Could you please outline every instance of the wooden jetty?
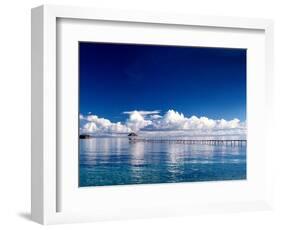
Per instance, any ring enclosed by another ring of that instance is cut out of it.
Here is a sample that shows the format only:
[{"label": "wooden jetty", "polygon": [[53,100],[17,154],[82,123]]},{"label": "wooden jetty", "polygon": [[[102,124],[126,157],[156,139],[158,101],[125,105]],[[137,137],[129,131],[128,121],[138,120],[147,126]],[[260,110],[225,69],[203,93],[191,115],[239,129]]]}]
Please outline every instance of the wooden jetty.
[{"label": "wooden jetty", "polygon": [[245,145],[247,142],[247,140],[236,140],[238,139],[232,140],[223,140],[205,139],[200,139],[202,140],[196,139],[188,139],[190,140],[184,139],[153,139],[139,138],[135,138],[133,139],[129,139],[130,143],[142,142],[153,143],[166,143],[185,144],[193,144],[218,145]]},{"label": "wooden jetty", "polygon": [[247,140],[243,139],[225,139],[227,140],[219,139],[166,139],[159,137],[161,138],[144,138],[139,136],[135,133],[130,133],[128,136],[130,144],[131,143],[141,142],[156,143],[166,143],[185,144],[193,144],[212,145],[245,145],[247,142]]}]

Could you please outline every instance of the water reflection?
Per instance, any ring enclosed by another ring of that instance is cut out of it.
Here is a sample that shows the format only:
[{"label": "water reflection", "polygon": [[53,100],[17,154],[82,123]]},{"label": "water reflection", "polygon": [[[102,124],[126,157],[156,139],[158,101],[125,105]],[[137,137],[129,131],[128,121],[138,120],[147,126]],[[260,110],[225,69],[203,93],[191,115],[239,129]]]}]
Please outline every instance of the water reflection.
[{"label": "water reflection", "polygon": [[166,183],[196,181],[225,180],[242,179],[246,179],[246,146],[190,144],[170,143],[145,143],[143,142],[129,143],[127,138],[93,138],[89,139],[80,140],[80,186],[99,186],[104,185],[127,184],[160,183]]}]

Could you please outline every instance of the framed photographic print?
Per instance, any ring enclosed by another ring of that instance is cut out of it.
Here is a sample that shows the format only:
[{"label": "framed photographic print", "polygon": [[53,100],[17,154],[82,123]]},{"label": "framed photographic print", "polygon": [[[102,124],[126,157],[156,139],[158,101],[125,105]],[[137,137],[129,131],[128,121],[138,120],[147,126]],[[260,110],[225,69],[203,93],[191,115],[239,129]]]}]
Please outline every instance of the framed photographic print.
[{"label": "framed photographic print", "polygon": [[246,131],[246,49],[240,49],[159,45],[149,45],[113,43],[79,42],[79,133],[80,137],[79,146],[79,187],[114,185],[166,183],[229,180],[239,180],[246,179],[246,150],[247,144]]},{"label": "framed photographic print", "polygon": [[272,21],[264,19],[247,19],[224,17],[204,17],[123,11],[113,11],[57,6],[42,6],[32,9],[32,219],[43,224],[159,216],[182,215],[194,213],[267,209],[271,207],[271,161],[270,139],[272,126],[271,119],[274,104],[272,87],[273,81],[272,67],[273,54]]}]

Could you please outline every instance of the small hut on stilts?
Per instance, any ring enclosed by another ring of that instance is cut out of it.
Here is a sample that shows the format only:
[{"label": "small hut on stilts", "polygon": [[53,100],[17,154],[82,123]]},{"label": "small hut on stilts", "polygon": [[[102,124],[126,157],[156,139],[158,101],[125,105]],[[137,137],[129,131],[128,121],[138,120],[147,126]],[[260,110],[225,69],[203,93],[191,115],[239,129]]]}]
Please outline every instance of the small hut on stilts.
[{"label": "small hut on stilts", "polygon": [[128,134],[129,141],[136,141],[136,137],[138,136],[136,133],[132,132]]}]

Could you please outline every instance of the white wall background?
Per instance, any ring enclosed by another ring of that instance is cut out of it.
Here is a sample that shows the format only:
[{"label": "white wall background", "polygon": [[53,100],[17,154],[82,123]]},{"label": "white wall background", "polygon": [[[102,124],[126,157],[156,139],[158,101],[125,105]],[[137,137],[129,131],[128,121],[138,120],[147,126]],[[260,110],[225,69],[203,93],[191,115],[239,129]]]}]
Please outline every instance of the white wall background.
[{"label": "white wall background", "polygon": [[[197,14],[271,18],[275,20],[275,73],[276,81],[275,85],[278,99],[281,99],[281,82],[280,78],[281,70],[279,63],[281,59],[280,45],[281,37],[281,5],[279,0],[262,0],[258,1],[242,0],[196,0],[192,1],[186,0],[174,0],[170,1],[158,0],[53,0],[46,1],[27,0],[7,0],[1,2],[0,15],[0,26],[1,32],[0,41],[0,102],[1,106],[0,119],[0,188],[0,229],[18,229],[23,228],[38,229],[42,226],[29,221],[30,197],[30,8],[43,4],[62,4],[121,9],[130,9],[150,11],[157,11],[193,14]],[[54,229],[77,229],[81,228],[88,229],[175,229],[236,229],[281,229],[281,181],[280,177],[281,152],[275,152],[275,170],[276,174],[275,195],[275,210],[266,212],[243,213],[215,215],[192,216],[173,218],[106,222],[83,224],[52,226],[46,227]],[[280,107],[275,111],[276,123],[276,135],[281,136],[277,131],[281,129],[280,123],[277,118],[281,116]]]}]

